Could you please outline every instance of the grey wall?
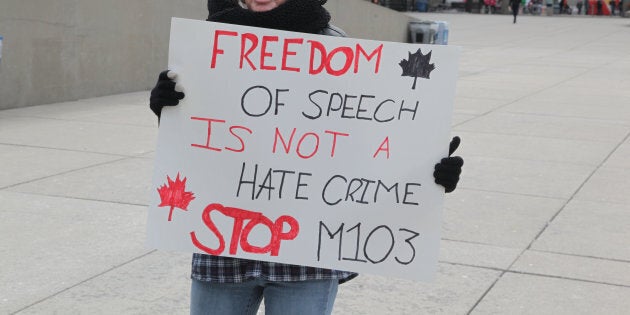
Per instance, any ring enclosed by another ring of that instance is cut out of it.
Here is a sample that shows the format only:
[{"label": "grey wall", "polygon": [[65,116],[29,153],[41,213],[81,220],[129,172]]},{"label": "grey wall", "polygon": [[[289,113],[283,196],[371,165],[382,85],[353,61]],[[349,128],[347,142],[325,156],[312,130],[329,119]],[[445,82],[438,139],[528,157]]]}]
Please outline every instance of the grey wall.
[{"label": "grey wall", "polygon": [[[206,0],[42,0],[0,0],[0,36],[4,37],[0,74],[0,109],[58,102],[148,89],[152,87],[159,72],[166,67],[170,21],[171,16],[199,19],[205,19],[207,15]],[[399,41],[405,41],[408,17],[362,0],[330,0],[326,6],[333,16],[333,23],[342,28],[352,37]]]},{"label": "grey wall", "polygon": [[344,29],[349,36],[357,38],[391,41],[406,42],[408,34],[408,23],[411,18],[399,12],[385,8],[381,6],[372,4],[370,1],[360,0],[329,0],[325,7],[330,11],[333,18],[332,23]]}]

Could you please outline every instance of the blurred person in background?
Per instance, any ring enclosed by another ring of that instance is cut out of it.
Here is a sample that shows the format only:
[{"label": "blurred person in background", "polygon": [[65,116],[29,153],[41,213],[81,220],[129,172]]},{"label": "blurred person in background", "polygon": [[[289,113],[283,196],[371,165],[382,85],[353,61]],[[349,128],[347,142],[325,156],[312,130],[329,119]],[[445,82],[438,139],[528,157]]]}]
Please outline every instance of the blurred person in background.
[{"label": "blurred person in background", "polygon": [[517,15],[518,15],[521,2],[521,0],[510,0],[510,4],[513,16],[513,23],[514,25],[517,21]]}]

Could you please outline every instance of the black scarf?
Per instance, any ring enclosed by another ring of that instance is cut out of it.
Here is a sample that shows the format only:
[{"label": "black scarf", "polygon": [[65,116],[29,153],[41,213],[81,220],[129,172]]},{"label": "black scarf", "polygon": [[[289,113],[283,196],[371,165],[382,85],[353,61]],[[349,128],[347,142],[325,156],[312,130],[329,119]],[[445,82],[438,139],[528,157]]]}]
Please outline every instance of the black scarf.
[{"label": "black scarf", "polygon": [[237,1],[231,0],[208,0],[208,4],[209,16],[207,20],[217,22],[282,30],[316,34],[327,26],[331,18],[329,13],[322,5],[328,0],[289,0],[277,7],[269,11],[261,12],[255,12],[242,8]]}]

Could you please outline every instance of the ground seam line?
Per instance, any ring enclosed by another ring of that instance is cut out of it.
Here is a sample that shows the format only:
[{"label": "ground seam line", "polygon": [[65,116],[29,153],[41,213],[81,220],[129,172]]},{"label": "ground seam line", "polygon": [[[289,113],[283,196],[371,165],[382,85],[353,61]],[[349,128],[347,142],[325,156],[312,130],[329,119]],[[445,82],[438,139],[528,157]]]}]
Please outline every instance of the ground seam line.
[{"label": "ground seam line", "polygon": [[94,279],[114,270],[126,265],[143,258],[157,251],[158,250],[151,250],[151,251],[122,263],[114,266],[108,269],[90,277],[81,281],[62,290],[41,299],[21,308],[9,314],[16,314],[36,305],[56,296],[61,294],[74,288],[78,286]]}]

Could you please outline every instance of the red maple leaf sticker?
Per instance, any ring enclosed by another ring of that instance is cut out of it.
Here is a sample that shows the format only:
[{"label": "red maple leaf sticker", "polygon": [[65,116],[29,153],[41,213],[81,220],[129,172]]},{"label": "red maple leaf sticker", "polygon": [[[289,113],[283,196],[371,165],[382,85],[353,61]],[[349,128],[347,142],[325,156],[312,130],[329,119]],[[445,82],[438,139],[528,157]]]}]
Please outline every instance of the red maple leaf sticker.
[{"label": "red maple leaf sticker", "polygon": [[174,208],[179,208],[187,212],[187,208],[190,202],[195,199],[193,192],[186,192],[185,190],[186,180],[185,176],[181,181],[179,173],[178,173],[174,182],[167,174],[168,185],[163,185],[157,189],[161,199],[161,203],[157,206],[159,207],[170,206],[170,210],[168,218],[168,221],[171,221]]}]

